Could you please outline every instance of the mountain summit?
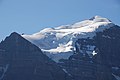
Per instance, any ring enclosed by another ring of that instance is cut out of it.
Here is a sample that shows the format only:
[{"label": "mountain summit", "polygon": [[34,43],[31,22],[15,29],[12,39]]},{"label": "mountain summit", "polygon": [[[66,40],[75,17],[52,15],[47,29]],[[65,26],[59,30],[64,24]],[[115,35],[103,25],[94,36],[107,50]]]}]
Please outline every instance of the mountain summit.
[{"label": "mountain summit", "polygon": [[109,28],[114,26],[116,24],[114,24],[109,20],[107,18],[99,17],[101,16],[96,16],[90,19],[75,23],[71,25],[65,25],[53,28],[46,28],[37,33],[36,33],[32,35],[23,35],[23,37],[35,44],[45,52],[45,54],[46,54],[55,61],[57,62],[61,59],[67,59],[73,54],[73,50],[75,50],[75,41],[80,38],[91,38],[91,39],[95,36],[97,32],[102,32],[107,29],[109,29]]},{"label": "mountain summit", "polygon": [[92,20],[96,22],[111,22],[109,19],[101,17],[102,16],[95,16],[90,19],[88,20]]},{"label": "mountain summit", "polygon": [[111,22],[109,19],[98,16],[93,17],[93,18],[79,22],[69,25],[65,25],[53,28],[46,28],[37,33],[36,33],[32,35],[23,35],[23,37],[30,41],[34,44],[38,46],[47,56],[53,60],[59,65],[60,65],[67,74],[71,76],[73,80],[120,80],[120,55],[120,27]]}]

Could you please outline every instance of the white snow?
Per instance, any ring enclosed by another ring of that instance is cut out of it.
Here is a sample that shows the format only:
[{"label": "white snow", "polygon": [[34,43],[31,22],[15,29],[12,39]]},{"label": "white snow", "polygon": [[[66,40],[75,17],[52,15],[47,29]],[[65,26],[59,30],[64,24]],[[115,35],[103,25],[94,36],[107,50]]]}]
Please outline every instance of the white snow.
[{"label": "white snow", "polygon": [[120,77],[114,74],[111,74],[118,80],[120,80]]},{"label": "white snow", "polygon": [[68,59],[70,55],[71,56],[73,53],[72,51],[66,52],[59,52],[61,53],[57,52],[56,53],[54,52],[44,51],[43,49],[44,54],[45,54],[50,58],[56,62],[59,62],[60,59]]},{"label": "white snow", "polygon": [[70,76],[72,76],[72,75],[68,73],[66,69],[64,69],[62,70]]},{"label": "white snow", "polygon": [[67,73],[69,73],[65,70],[67,69],[63,69],[64,72]]},{"label": "white snow", "polygon": [[111,39],[111,37],[110,36],[102,35],[102,37]]},{"label": "white snow", "polygon": [[118,70],[120,68],[118,67],[112,67],[112,69]]},{"label": "white snow", "polygon": [[[88,37],[92,39],[96,34],[96,32],[102,32],[104,30],[109,28],[114,25],[111,21],[106,18],[103,18],[99,16],[96,16],[88,20],[83,21],[70,25],[65,25],[53,28],[46,28],[37,33],[36,33],[32,35],[22,35],[22,36],[36,45],[40,48],[45,52],[46,52],[49,57],[51,55],[53,57],[54,57],[59,54],[61,55],[62,54],[67,55],[67,58],[66,56],[63,56],[60,58],[64,59],[68,58],[70,55],[68,56],[68,54],[69,51],[72,56],[71,52],[72,54],[73,52],[75,42],[74,44],[74,42],[79,38],[88,38]],[[95,54],[97,53],[93,53],[93,55]],[[55,61],[57,59],[56,57]],[[49,55],[48,53],[49,51]],[[58,59],[57,61],[59,61]]]},{"label": "white snow", "polygon": [[5,74],[6,73],[9,66],[9,64],[6,64],[5,67],[0,67],[0,71],[4,70],[3,71],[3,74],[1,75],[0,80],[2,80]]},{"label": "white snow", "polygon": [[92,54],[93,54],[93,56],[97,54],[94,50]]}]

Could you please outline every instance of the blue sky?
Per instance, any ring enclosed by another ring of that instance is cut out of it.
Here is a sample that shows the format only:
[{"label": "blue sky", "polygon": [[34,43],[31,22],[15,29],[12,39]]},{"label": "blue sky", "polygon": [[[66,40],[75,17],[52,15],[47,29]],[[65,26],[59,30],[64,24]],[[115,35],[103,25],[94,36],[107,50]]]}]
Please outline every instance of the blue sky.
[{"label": "blue sky", "polygon": [[0,40],[6,38],[4,37],[8,35],[12,32],[15,31],[19,33],[31,34],[37,32],[46,27],[54,27],[66,24],[70,24],[86,19],[88,19],[96,15],[97,15],[108,18],[118,25],[120,25],[120,1],[118,0],[0,0]]}]

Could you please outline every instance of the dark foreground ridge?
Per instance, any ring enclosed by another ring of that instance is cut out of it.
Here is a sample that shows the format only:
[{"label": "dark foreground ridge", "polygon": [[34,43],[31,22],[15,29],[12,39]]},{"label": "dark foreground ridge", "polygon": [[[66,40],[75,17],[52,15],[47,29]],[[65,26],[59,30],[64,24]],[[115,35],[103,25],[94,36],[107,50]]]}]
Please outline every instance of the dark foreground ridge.
[{"label": "dark foreground ridge", "polygon": [[14,32],[10,35],[11,36],[6,37],[6,39],[0,43],[0,80],[71,80],[69,76],[58,66],[57,65],[55,62],[50,59],[45,55],[42,52],[39,48],[19,35],[18,33]]}]

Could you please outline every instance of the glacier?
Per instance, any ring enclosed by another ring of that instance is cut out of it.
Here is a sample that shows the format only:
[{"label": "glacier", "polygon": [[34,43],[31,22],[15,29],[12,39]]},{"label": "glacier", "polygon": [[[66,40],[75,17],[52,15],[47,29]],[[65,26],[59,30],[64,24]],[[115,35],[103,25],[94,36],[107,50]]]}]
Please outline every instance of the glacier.
[{"label": "glacier", "polygon": [[[75,42],[77,39],[84,38],[88,38],[92,39],[96,34],[97,32],[101,32],[115,25],[115,24],[112,23],[109,19],[98,16],[95,16],[90,19],[79,22],[69,25],[63,25],[58,27],[46,28],[42,30],[41,31],[31,35],[22,35],[22,37],[23,37],[39,47],[47,56],[57,62],[59,62],[60,59],[68,59],[72,54],[73,56],[73,53],[75,49]],[[92,50],[93,51],[89,52],[89,54],[93,54],[93,55],[97,54],[93,49],[94,46],[89,46]]]}]

